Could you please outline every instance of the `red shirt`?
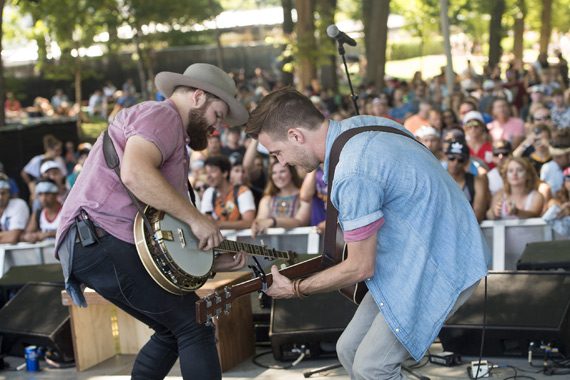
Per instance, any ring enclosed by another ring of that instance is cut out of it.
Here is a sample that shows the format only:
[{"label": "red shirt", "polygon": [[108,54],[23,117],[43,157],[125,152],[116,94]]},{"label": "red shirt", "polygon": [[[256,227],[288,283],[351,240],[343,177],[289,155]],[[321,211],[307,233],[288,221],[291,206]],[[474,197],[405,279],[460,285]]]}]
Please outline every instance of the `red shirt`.
[{"label": "red shirt", "polygon": [[470,146],[470,154],[484,161],[487,166],[488,166],[489,170],[494,169],[495,165],[493,161],[492,144],[491,143],[487,141],[481,147],[477,152],[474,152],[472,148]]}]

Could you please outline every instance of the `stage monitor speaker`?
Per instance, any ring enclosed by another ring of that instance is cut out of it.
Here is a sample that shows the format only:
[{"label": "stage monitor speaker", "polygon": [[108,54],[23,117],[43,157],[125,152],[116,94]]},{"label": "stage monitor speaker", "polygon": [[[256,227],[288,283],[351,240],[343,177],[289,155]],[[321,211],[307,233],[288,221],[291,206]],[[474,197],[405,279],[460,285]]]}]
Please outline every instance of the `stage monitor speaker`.
[{"label": "stage monitor speaker", "polygon": [[520,258],[517,262],[517,270],[544,270],[549,269],[551,270],[562,269],[570,272],[570,240],[557,240],[559,241],[535,242],[527,244]]},{"label": "stage monitor speaker", "polygon": [[64,284],[44,283],[36,283],[28,282],[0,311],[0,334],[3,338],[1,352],[17,356],[24,356],[24,350],[26,346],[33,345],[44,348],[52,352],[56,360],[63,361],[73,361],[73,348],[68,308],[61,303],[61,292],[64,288]]},{"label": "stage monitor speaker", "polygon": [[[504,272],[491,272],[488,277],[487,294],[487,314],[483,352],[483,356],[527,356],[531,342],[539,343],[549,343],[565,355],[570,349],[569,307],[570,301],[570,272],[530,271],[506,271]],[[444,325],[439,335],[444,350],[467,356],[479,356],[483,321],[485,280],[483,279],[473,294]]]},{"label": "stage monitor speaker", "polygon": [[31,265],[11,267],[0,279],[0,308],[10,299],[28,282],[52,282],[64,285],[63,273],[60,264],[56,263],[54,264]]},{"label": "stage monitor speaker", "polygon": [[355,313],[357,306],[338,292],[330,292],[332,293],[316,294],[304,299],[293,298],[289,299],[273,299],[269,334],[274,358],[278,360],[296,360],[299,356],[298,348],[304,344],[309,351],[307,358],[332,357],[336,356],[336,342]]}]

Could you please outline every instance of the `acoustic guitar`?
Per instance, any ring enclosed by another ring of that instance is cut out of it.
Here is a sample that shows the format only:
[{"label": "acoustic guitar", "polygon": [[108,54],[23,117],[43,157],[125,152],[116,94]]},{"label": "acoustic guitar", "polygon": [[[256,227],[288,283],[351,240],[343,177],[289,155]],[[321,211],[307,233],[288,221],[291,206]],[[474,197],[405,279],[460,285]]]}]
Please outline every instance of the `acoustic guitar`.
[{"label": "acoustic guitar", "polygon": [[224,240],[220,245],[209,251],[202,251],[198,249],[199,240],[192,232],[190,226],[165,212],[147,206],[144,211],[145,215],[149,221],[154,235],[150,237],[150,233],[145,226],[143,217],[138,212],[134,222],[134,235],[136,248],[140,258],[146,270],[156,283],[167,291],[174,294],[185,294],[200,288],[210,276],[216,253],[235,252],[243,251],[250,255],[274,259],[282,259],[293,265],[298,261],[297,253],[289,251],[280,251],[262,246],[228,240]]},{"label": "acoustic guitar", "polygon": [[[211,324],[212,320],[217,318],[221,315],[229,315],[232,301],[240,297],[258,291],[265,290],[273,284],[272,274],[266,274],[264,279],[258,277],[230,287],[225,287],[221,293],[215,292],[197,301],[195,305],[196,311],[196,319],[198,323],[202,323]],[[332,259],[324,255],[320,255],[316,257],[300,263],[295,264],[280,270],[281,274],[291,279],[303,277],[320,271],[336,264]],[[362,282],[339,290],[342,295],[359,305],[368,290],[364,282]],[[336,247],[337,252],[333,257],[341,257],[345,260],[348,253],[345,242],[342,239],[342,231],[337,232]]]}]

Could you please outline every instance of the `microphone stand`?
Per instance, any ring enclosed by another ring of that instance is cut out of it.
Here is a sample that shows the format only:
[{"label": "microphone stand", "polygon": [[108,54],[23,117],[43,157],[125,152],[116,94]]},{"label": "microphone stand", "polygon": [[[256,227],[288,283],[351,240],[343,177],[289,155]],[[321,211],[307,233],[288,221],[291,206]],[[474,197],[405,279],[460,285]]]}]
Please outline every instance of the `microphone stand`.
[{"label": "microphone stand", "polygon": [[338,50],[339,54],[342,58],[347,78],[351,93],[351,98],[355,109],[356,115],[360,115],[357,102],[358,96],[354,92],[350,76],[348,69],[347,62],[345,56],[345,51],[343,43],[344,42],[338,41]]}]

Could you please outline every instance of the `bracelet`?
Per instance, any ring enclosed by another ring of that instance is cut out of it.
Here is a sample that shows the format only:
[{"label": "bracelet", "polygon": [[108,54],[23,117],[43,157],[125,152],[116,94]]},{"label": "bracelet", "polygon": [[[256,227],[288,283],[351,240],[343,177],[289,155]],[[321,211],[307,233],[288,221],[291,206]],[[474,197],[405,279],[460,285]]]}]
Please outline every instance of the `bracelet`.
[{"label": "bracelet", "polygon": [[272,227],[276,227],[277,226],[277,222],[275,217],[270,217],[270,218],[273,222]]},{"label": "bracelet", "polygon": [[293,288],[293,292],[296,297],[300,298],[304,298],[308,297],[308,294],[302,293],[300,289],[300,283],[305,279],[297,279],[292,282]]}]

